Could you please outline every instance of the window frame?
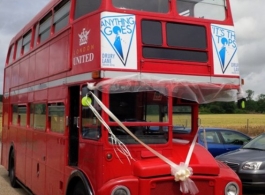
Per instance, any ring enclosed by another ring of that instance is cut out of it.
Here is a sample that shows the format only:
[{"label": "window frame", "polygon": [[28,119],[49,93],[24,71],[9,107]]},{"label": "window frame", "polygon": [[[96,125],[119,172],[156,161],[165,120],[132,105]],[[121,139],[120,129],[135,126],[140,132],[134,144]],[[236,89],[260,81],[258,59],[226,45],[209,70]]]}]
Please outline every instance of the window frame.
[{"label": "window frame", "polygon": [[16,42],[15,57],[16,60],[20,58],[22,54],[22,40],[23,40],[21,36]]},{"label": "window frame", "polygon": [[[57,103],[48,103],[47,110],[48,121],[48,125],[49,131],[54,133],[63,134],[65,133],[66,115],[66,108],[64,104],[65,103],[59,102]],[[54,123],[55,126],[59,126],[57,125],[59,124],[60,128],[61,127],[63,128],[58,130],[53,128],[54,127],[53,124],[53,116],[59,117],[57,119],[57,120],[60,119],[60,122],[63,119],[62,123],[57,123]],[[56,108],[60,110],[58,111],[63,111],[63,116],[59,116],[58,113],[54,114],[51,112],[56,112]],[[53,108],[55,110],[50,110]]]},{"label": "window frame", "polygon": [[[27,121],[28,123],[27,117],[28,119],[27,105],[18,105],[18,120],[19,126],[23,127],[27,127]],[[21,114],[25,114],[24,118],[23,116],[22,118]],[[24,112],[19,112],[21,111],[26,111]],[[21,109],[22,108],[24,109]]]},{"label": "window frame", "polygon": [[9,48],[9,53],[8,60],[7,64],[9,64],[13,62],[14,60],[15,48],[15,44],[12,44]]},{"label": "window frame", "polygon": [[49,13],[40,20],[38,27],[38,42],[39,44],[44,42],[48,39],[50,38],[52,29],[52,25],[53,15],[51,10]]},{"label": "window frame", "polygon": [[[45,132],[47,128],[47,104],[43,102],[35,102],[37,103],[32,103],[34,106],[33,111],[33,127],[31,126],[34,130]],[[44,123],[37,123],[38,121],[37,122],[37,117],[35,116],[40,115],[44,115],[44,114],[37,114],[36,111],[36,106],[38,106],[39,104],[41,108],[42,107],[44,108],[45,117]],[[44,124],[44,127],[40,127],[39,124],[42,125]],[[32,123],[31,123],[32,121],[30,121],[30,125],[32,125]]]},{"label": "window frame", "polygon": [[[23,36],[22,45],[22,51],[23,55],[27,53],[31,50],[31,46],[32,34],[32,29],[31,29]],[[25,49],[26,48],[28,49]]]},{"label": "window frame", "polygon": [[[69,24],[70,15],[71,5],[71,1],[67,0],[63,1],[54,8],[53,21],[53,29],[54,33],[56,33],[63,29],[65,27]],[[59,27],[57,30],[56,25],[63,24],[63,26],[57,26]],[[66,20],[68,21],[65,21]]]}]

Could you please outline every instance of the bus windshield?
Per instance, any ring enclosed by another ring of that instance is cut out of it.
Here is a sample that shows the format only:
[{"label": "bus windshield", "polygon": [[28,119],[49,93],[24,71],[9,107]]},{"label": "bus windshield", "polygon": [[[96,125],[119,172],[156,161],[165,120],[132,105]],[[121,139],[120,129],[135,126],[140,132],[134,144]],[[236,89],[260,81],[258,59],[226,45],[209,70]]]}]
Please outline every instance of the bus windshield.
[{"label": "bus windshield", "polygon": [[[167,132],[165,132],[166,127],[168,120],[168,97],[167,97],[160,93],[155,91],[146,91],[144,92],[123,93],[109,94],[110,105],[110,109],[117,118],[124,123],[129,130],[145,143],[152,144],[167,143]],[[119,126],[110,126],[113,132],[123,143],[128,144],[139,144]],[[109,120],[112,121],[112,119]],[[153,124],[156,123],[156,125]]]}]

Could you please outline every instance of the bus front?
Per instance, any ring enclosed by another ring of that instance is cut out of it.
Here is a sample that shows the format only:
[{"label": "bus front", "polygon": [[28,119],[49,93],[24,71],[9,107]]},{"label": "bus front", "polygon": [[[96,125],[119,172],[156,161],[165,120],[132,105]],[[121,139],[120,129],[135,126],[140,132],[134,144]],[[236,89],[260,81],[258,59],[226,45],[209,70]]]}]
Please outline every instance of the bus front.
[{"label": "bus front", "polygon": [[[183,194],[195,194],[202,195],[207,194],[242,195],[241,183],[237,175],[225,165],[215,160],[205,148],[196,143],[199,125],[199,104],[217,101],[235,101],[240,91],[240,79],[238,67],[237,48],[230,5],[228,0],[150,0],[146,1],[138,0],[114,0],[103,1],[98,13],[87,15],[83,15],[73,23],[73,49],[72,53],[73,73],[87,70],[94,71],[88,81],[82,87],[81,96],[80,132],[78,166],[87,179],[86,191],[100,195],[108,194],[115,195],[155,195],[164,193],[168,195]],[[79,184],[69,189],[74,191],[78,191]]]}]

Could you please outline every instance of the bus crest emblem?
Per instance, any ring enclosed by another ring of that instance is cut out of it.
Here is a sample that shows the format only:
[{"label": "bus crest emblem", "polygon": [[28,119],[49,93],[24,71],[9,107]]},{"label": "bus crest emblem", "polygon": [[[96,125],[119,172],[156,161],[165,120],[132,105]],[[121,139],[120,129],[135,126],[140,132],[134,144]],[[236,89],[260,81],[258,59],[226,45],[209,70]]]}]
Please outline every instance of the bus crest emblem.
[{"label": "bus crest emblem", "polygon": [[222,71],[217,71],[216,66],[215,69],[215,73],[230,74],[238,74],[238,69],[237,50],[237,46],[235,36],[235,32],[232,26],[216,25],[211,25],[212,34],[214,59],[214,64]]},{"label": "bus crest emblem", "polygon": [[[123,68],[133,68],[128,66],[127,62],[130,57],[130,52],[133,53],[131,50],[132,47],[135,47],[136,43],[135,38],[135,16],[128,14],[122,14],[106,12],[103,12],[101,16],[100,27],[101,25],[101,38],[102,42],[101,44],[102,54],[100,55],[105,58],[101,60],[103,66],[106,66],[114,68],[118,68],[117,62],[117,58],[120,62],[118,64],[121,63]],[[115,64],[112,62],[116,62]],[[131,65],[131,59],[130,62]]]},{"label": "bus crest emblem", "polygon": [[80,46],[84,45],[88,43],[88,36],[90,32],[90,30],[88,31],[84,28],[83,27],[83,31],[79,34],[78,35],[80,39],[79,42],[79,46]]}]

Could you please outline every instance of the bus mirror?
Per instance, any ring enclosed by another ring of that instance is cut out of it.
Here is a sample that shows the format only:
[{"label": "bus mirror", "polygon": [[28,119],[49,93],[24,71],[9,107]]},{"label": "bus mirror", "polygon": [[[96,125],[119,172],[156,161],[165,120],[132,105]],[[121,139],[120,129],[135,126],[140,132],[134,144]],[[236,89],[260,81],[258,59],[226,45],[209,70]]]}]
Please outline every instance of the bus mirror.
[{"label": "bus mirror", "polygon": [[241,98],[243,99],[239,99],[237,102],[237,105],[239,109],[244,109],[245,108],[246,100],[245,98]]},{"label": "bus mirror", "polygon": [[81,93],[82,97],[88,96],[86,95],[88,94],[90,90],[86,87],[88,86],[83,86],[82,89]]}]

